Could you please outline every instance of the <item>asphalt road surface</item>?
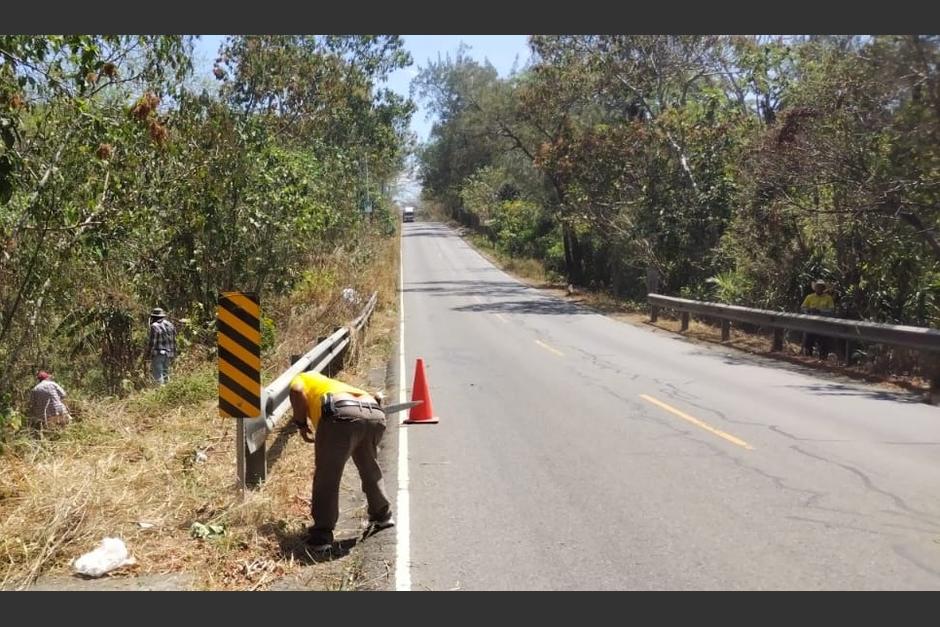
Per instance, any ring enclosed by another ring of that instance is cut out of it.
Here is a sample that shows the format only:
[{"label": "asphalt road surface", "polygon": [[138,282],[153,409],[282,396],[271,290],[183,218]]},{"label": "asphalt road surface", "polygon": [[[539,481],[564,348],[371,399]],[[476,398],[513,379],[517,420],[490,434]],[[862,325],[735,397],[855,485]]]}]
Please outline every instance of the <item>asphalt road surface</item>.
[{"label": "asphalt road surface", "polygon": [[618,322],[529,288],[494,267],[443,224],[420,222],[403,225],[403,291],[406,380],[409,397],[416,357],[424,358],[438,425],[409,425],[407,429],[407,505],[403,564],[412,590],[725,589],[940,589],[940,408],[869,386],[846,382],[793,366]]}]

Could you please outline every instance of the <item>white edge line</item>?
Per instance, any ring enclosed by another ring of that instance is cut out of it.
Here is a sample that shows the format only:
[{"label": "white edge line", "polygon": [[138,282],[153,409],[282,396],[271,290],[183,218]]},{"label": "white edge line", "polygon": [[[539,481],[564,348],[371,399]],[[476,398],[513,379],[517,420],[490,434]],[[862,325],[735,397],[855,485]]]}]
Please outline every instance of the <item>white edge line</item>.
[{"label": "white edge line", "polygon": [[[408,444],[408,428],[398,428],[398,443],[399,447],[398,468],[397,521],[396,527],[397,533],[395,580],[396,591],[411,591],[410,556],[409,501]],[[399,372],[399,402],[406,402],[406,378],[404,344],[404,327],[405,329],[403,278],[404,273],[403,258],[403,236],[400,240],[400,334],[399,351],[400,355]]]}]

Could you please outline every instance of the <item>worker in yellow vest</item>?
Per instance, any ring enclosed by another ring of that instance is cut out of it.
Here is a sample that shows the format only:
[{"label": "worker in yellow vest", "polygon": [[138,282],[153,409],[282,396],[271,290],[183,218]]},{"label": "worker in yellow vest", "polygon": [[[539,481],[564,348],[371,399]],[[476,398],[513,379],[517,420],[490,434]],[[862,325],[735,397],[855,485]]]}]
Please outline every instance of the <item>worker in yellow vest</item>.
[{"label": "worker in yellow vest", "polygon": [[347,461],[351,456],[360,474],[362,488],[367,498],[369,521],[367,531],[374,532],[394,526],[390,502],[385,491],[382,472],[377,459],[378,447],[386,429],[386,416],[383,408],[384,400],[381,394],[373,395],[365,391],[315,372],[307,372],[297,375],[291,382],[289,396],[293,411],[293,419],[304,438],[309,440],[311,432],[315,434],[315,465],[311,503],[311,512],[314,523],[308,531],[307,543],[315,552],[331,549],[333,542],[333,532],[339,516],[339,491],[342,474]]},{"label": "worker in yellow vest", "polygon": [[[834,312],[834,302],[832,296],[826,292],[827,284],[821,280],[817,280],[812,283],[813,292],[806,296],[801,307],[801,312],[806,314],[828,316],[832,316]],[[827,359],[829,351],[829,338],[817,334],[805,333],[802,348],[802,355],[812,356],[814,346],[818,345],[820,359]]]}]

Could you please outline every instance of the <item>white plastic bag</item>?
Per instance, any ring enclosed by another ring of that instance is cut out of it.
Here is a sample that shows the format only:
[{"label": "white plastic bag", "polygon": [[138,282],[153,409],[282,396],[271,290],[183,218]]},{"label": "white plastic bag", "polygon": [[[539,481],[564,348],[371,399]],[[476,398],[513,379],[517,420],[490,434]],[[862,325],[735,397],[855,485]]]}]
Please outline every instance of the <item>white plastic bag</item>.
[{"label": "white plastic bag", "polygon": [[94,550],[81,556],[73,562],[73,567],[78,574],[94,577],[99,577],[111,571],[124,566],[135,564],[137,560],[129,555],[127,547],[120,538],[104,538],[98,547]]}]

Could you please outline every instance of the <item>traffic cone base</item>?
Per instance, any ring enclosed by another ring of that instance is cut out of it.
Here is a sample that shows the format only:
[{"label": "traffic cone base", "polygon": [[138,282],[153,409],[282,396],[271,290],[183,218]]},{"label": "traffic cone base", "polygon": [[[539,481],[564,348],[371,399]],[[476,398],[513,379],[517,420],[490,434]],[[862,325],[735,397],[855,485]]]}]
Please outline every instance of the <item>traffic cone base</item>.
[{"label": "traffic cone base", "polygon": [[434,415],[429,389],[426,377],[423,359],[418,358],[416,364],[416,368],[413,386],[412,401],[423,401],[421,404],[409,410],[409,414],[407,419],[403,421],[403,424],[435,424],[439,422],[439,418]]}]

